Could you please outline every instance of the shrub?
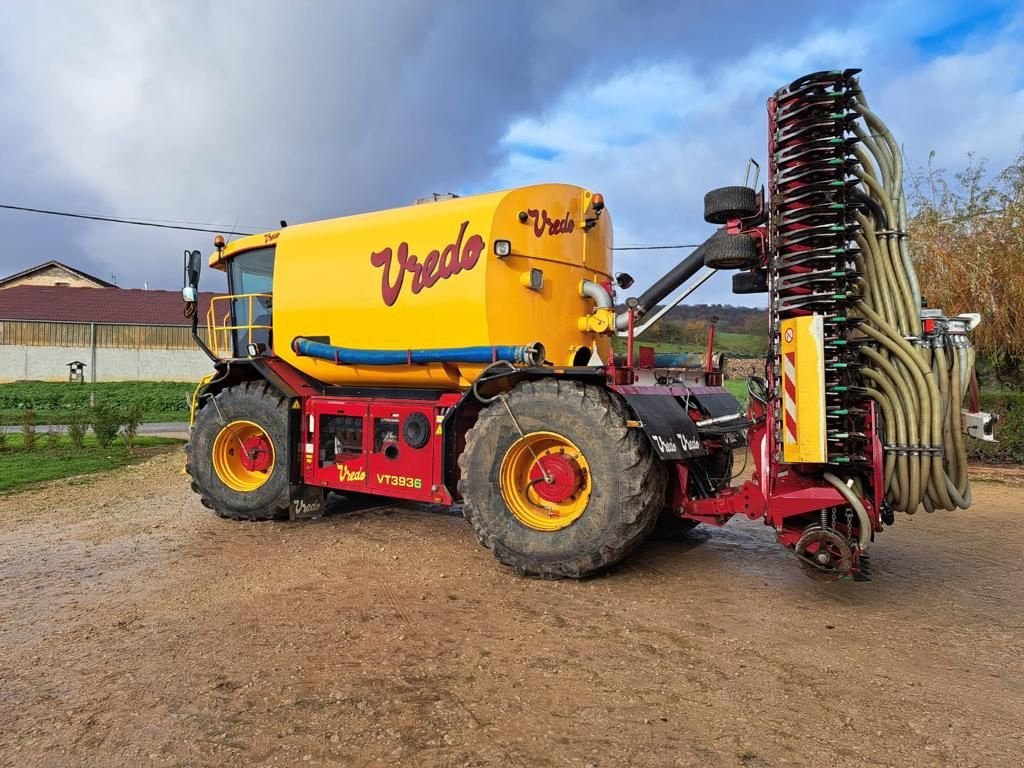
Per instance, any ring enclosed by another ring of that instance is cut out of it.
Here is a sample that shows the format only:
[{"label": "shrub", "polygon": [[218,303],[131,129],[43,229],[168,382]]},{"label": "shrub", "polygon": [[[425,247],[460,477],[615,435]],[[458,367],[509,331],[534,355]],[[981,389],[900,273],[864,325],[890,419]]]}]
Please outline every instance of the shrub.
[{"label": "shrub", "polygon": [[89,421],[84,412],[79,410],[71,412],[67,420],[67,433],[72,447],[78,450],[82,449],[84,445],[84,439],[89,427]]},{"label": "shrub", "polygon": [[129,451],[132,450],[133,444],[143,417],[143,412],[141,406],[137,403],[132,403],[125,412],[123,419],[124,424],[123,435],[126,447]]},{"label": "shrub", "polygon": [[36,437],[36,415],[34,411],[30,409],[23,412],[21,422],[21,427],[23,438],[23,446],[26,451],[30,451],[34,449]]},{"label": "shrub", "polygon": [[92,427],[98,443],[101,447],[106,448],[112,444],[122,425],[122,415],[120,411],[109,404],[101,402],[92,408]]},{"label": "shrub", "polygon": [[1024,152],[995,176],[988,173],[984,161],[969,154],[966,168],[952,177],[932,165],[933,154],[926,169],[911,174],[910,199],[912,214],[909,225],[915,264],[924,295],[932,307],[942,308],[949,314],[973,311],[983,312],[984,321],[971,335],[979,355],[989,358],[997,368],[1014,370],[1024,366],[1024,337],[1019,328],[1020,308],[1024,300],[1024,273],[1021,269],[1021,254],[1024,250]]},{"label": "shrub", "polygon": [[993,443],[967,438],[968,459],[972,461],[1018,464],[1024,463],[1024,393],[1005,392],[981,392],[980,403],[982,410],[998,414],[999,420],[994,431],[998,442]]},{"label": "shrub", "polygon": [[50,425],[46,433],[46,446],[48,453],[55,454],[59,451],[61,440],[61,430],[59,426],[54,425]]},{"label": "shrub", "polygon": [[7,437],[8,433],[0,426],[0,453],[6,452],[6,445]]}]

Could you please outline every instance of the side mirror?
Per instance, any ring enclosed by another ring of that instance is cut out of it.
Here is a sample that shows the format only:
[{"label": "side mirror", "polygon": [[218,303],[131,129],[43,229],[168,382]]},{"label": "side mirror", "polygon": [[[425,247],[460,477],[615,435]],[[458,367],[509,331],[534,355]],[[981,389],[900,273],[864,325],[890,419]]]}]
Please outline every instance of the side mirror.
[{"label": "side mirror", "polygon": [[634,278],[626,272],[616,274],[615,279],[616,283],[619,288],[624,290],[630,288],[634,283]]},{"label": "side mirror", "polygon": [[201,252],[197,250],[185,251],[184,258],[184,276],[183,299],[187,302],[195,302],[198,298],[198,288],[202,258]]}]

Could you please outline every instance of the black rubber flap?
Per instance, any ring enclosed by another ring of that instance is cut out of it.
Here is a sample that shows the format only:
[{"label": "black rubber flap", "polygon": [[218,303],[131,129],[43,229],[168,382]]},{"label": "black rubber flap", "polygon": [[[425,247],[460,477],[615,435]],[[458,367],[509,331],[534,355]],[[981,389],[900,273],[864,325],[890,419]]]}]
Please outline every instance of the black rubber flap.
[{"label": "black rubber flap", "polygon": [[735,414],[740,411],[740,403],[728,390],[721,388],[712,392],[699,394],[691,393],[689,397],[690,402],[696,404],[706,418],[714,418],[722,416]]},{"label": "black rubber flap", "polygon": [[642,395],[624,394],[625,398],[641,422],[642,427],[659,457],[664,460],[673,461],[706,455],[707,453],[699,437],[697,429],[677,399],[671,395],[659,394]]}]

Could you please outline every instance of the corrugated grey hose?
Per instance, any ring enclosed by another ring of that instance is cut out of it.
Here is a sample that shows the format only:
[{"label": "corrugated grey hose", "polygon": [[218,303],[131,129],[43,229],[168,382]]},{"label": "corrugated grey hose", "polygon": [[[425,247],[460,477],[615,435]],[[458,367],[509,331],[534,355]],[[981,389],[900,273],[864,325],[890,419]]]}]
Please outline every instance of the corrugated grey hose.
[{"label": "corrugated grey hose", "polygon": [[869,109],[862,93],[857,93],[852,106],[864,122],[854,122],[851,128],[861,141],[854,151],[860,164],[852,171],[861,183],[852,196],[863,203],[864,211],[855,214],[863,232],[855,237],[861,252],[857,262],[862,300],[854,311],[863,319],[860,329],[872,343],[862,346],[865,367],[861,370],[868,397],[877,403],[884,419],[886,448],[884,479],[888,499],[895,510],[914,513],[922,504],[926,510],[966,508],[971,504],[964,439],[960,426],[961,410],[974,362],[974,351],[965,337],[937,336],[929,346],[921,340],[921,291],[910,255],[901,149],[884,123]]}]

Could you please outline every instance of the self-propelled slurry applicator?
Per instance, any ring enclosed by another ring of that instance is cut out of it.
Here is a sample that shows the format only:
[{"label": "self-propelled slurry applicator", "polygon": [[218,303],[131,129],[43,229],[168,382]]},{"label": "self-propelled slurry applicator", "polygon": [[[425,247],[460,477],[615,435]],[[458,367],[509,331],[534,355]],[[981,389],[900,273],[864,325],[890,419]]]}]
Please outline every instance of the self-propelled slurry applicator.
[{"label": "self-propelled slurry applicator", "polygon": [[[770,98],[768,188],[724,187],[705,196],[705,219],[720,228],[641,296],[621,299],[633,280],[612,270],[612,223],[602,195],[575,186],[546,184],[295,226],[216,245],[209,265],[227,273],[230,294],[212,300],[205,339],[194,332],[216,369],[196,390],[187,467],[203,503],[222,517],[254,521],[321,514],[325,492],[356,492],[440,504],[460,503],[480,542],[519,573],[550,578],[587,576],[620,561],[658,524],[682,531],[699,524],[722,525],[737,514],[765,522],[810,576],[823,579],[866,578],[871,541],[900,512],[967,507],[970,501],[963,433],[990,440],[994,418],[965,405],[975,359],[969,336],[978,315],[950,317],[924,304],[911,259],[900,147],[864,99],[854,70],[804,76]],[[747,410],[722,385],[722,357],[655,353],[637,338],[668,300],[724,269],[734,270],[733,291],[769,295],[769,348],[764,377],[750,378]],[[733,485],[733,454],[749,445],[755,467],[749,480]],[[201,256],[187,253],[185,298],[194,313]],[[614,335],[622,336],[624,352],[613,352]]]}]

